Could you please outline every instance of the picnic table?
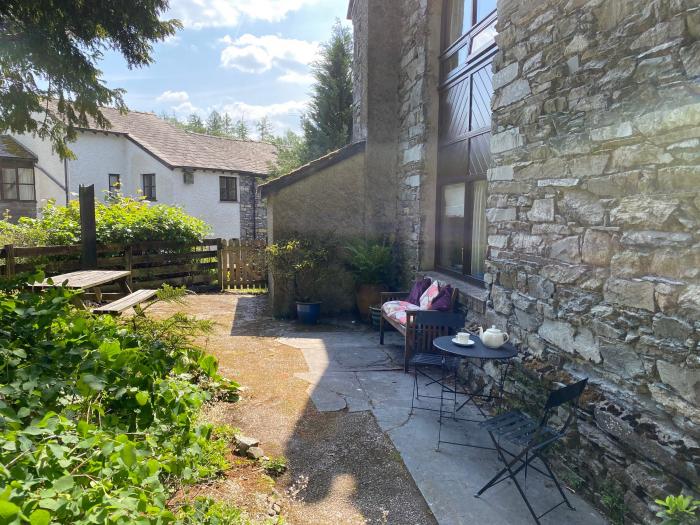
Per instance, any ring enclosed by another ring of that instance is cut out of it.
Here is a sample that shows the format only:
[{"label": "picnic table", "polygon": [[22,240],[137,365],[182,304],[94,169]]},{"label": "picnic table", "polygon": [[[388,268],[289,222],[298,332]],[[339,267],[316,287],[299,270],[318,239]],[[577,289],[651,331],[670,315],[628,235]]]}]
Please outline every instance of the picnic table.
[{"label": "picnic table", "polygon": [[[94,313],[104,313],[117,314],[156,295],[156,291],[143,289],[132,292],[127,282],[132,272],[119,270],[81,270],[58,275],[48,278],[43,281],[32,283],[31,286],[35,288],[45,288],[57,286],[62,286],[83,291],[90,291],[95,294],[95,298],[98,303],[102,300],[101,286],[107,284],[118,284],[125,296],[106,305],[93,309]],[[86,307],[79,294],[75,301],[79,306]]]}]

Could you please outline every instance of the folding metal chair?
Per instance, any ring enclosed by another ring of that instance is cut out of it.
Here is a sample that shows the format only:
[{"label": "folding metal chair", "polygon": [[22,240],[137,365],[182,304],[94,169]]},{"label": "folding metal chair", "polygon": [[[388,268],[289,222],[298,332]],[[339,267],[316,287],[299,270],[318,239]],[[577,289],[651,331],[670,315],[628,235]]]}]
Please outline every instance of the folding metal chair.
[{"label": "folding metal chair", "polygon": [[[414,368],[414,384],[410,414],[413,414],[414,409],[437,411],[437,409],[424,407],[416,407],[414,401],[424,398],[441,399],[442,396],[437,396],[425,394],[420,395],[419,382],[419,376],[427,379],[424,388],[436,383],[442,384],[443,369],[456,369],[460,360],[456,358],[443,355],[434,349],[433,340],[438,337],[456,334],[464,325],[464,316],[458,313],[451,313],[435,311],[417,311],[415,315],[415,326],[414,353],[409,361],[409,366]],[[439,372],[436,376],[430,374],[429,369],[435,369]]]},{"label": "folding metal chair", "polygon": [[[476,493],[475,497],[482,495],[485,491],[506,479],[512,479],[516,487],[527,506],[536,523],[540,525],[540,518],[565,503],[571,510],[575,510],[569,501],[560,484],[543,454],[546,449],[566,435],[571,423],[575,420],[578,401],[588,382],[587,378],[576,383],[551,392],[544,407],[543,416],[539,422],[519,411],[513,411],[489,419],[479,424],[487,430],[495,446],[500,459],[506,466]],[[526,480],[529,467],[553,481],[563,500],[538,516],[534,510],[516,477],[524,468]],[[556,429],[548,425],[548,421],[555,410],[564,404],[568,404],[568,417],[560,428]],[[501,439],[522,448],[520,452],[516,454],[509,451],[500,444]],[[546,472],[531,464],[535,459],[539,459],[544,466]],[[507,460],[505,454],[513,459]]]}]

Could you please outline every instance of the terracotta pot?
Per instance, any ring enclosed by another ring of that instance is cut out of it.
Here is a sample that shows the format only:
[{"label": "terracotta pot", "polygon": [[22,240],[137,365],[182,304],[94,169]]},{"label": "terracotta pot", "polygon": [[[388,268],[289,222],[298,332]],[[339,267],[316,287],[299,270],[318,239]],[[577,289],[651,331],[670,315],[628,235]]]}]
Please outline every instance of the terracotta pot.
[{"label": "terracotta pot", "polygon": [[356,295],[356,305],[361,317],[367,321],[369,318],[369,306],[379,304],[381,300],[380,295],[381,292],[388,291],[388,286],[381,284],[362,284],[357,288]]}]

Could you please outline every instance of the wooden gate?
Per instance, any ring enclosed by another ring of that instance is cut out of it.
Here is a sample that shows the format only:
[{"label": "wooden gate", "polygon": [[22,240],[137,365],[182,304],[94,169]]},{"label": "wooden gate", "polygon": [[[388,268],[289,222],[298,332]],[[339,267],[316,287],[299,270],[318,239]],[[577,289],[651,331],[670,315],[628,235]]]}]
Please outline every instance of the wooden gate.
[{"label": "wooden gate", "polygon": [[222,290],[233,289],[267,288],[267,271],[265,263],[265,241],[256,240],[222,239],[219,251],[219,280]]}]

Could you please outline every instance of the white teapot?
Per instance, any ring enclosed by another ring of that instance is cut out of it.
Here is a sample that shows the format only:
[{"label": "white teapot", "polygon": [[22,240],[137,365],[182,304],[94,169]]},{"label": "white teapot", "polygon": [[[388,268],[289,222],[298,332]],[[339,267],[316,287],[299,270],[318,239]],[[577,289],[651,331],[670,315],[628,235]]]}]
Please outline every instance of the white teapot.
[{"label": "white teapot", "polygon": [[494,324],[492,327],[484,331],[482,327],[479,328],[479,336],[481,340],[484,345],[490,348],[497,348],[501,346],[509,340],[509,335],[497,328]]}]

